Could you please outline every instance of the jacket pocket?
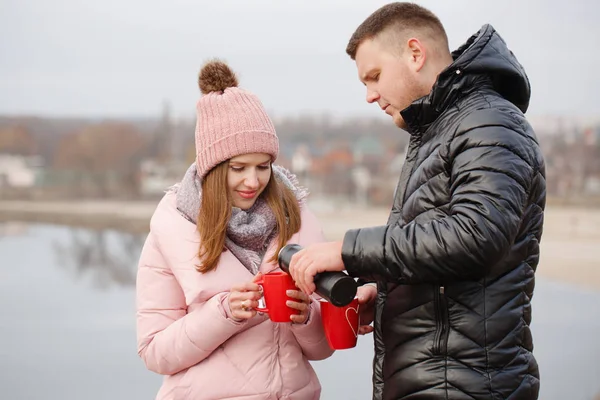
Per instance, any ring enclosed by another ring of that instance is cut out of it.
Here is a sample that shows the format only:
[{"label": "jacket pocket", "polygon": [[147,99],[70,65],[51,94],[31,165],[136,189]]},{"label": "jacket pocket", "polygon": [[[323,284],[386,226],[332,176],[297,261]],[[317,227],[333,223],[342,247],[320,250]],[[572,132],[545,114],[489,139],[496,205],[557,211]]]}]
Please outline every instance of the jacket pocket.
[{"label": "jacket pocket", "polygon": [[433,345],[433,355],[445,355],[447,352],[447,347],[449,332],[449,318],[448,303],[444,286],[435,286],[434,301],[436,320],[436,328]]}]

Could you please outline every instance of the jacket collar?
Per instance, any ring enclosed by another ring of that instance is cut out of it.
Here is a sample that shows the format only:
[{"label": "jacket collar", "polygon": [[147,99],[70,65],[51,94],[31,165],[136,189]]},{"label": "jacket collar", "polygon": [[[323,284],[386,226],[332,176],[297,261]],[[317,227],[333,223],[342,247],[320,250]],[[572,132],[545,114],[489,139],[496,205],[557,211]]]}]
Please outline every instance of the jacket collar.
[{"label": "jacket collar", "polygon": [[530,95],[530,86],[528,78],[523,68],[509,49],[504,41],[491,25],[486,24],[476,33],[469,38],[465,43],[452,53],[453,63],[440,73],[429,94],[415,101],[400,113],[407,125],[407,129],[411,135],[422,135],[436,119],[459,99],[485,86],[489,86],[503,97],[525,112],[528,107]]}]

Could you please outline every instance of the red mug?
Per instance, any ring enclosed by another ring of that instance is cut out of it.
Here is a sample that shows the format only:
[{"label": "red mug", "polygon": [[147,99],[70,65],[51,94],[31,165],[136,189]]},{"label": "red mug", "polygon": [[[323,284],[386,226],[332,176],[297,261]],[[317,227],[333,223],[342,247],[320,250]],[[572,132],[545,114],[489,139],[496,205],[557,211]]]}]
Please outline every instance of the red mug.
[{"label": "red mug", "polygon": [[331,348],[335,350],[347,349],[355,347],[357,343],[359,324],[359,306],[358,299],[354,298],[352,302],[346,306],[338,307],[324,300],[320,300],[321,310],[321,317],[327,340]]},{"label": "red mug", "polygon": [[291,315],[299,314],[299,310],[294,309],[286,305],[287,300],[294,300],[287,296],[287,290],[298,290],[292,277],[288,274],[281,271],[266,274],[255,283],[262,286],[265,306],[264,308],[256,307],[255,311],[264,312],[268,314],[271,321],[276,322],[291,322]]}]

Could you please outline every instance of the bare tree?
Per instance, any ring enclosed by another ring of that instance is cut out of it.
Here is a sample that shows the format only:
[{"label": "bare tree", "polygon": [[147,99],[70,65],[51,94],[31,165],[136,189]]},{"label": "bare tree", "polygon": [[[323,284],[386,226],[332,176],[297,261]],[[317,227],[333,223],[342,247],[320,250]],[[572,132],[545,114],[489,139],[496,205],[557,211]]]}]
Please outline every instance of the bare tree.
[{"label": "bare tree", "polygon": [[139,195],[139,184],[138,174],[141,155],[145,145],[142,135],[136,128],[129,124],[108,122],[90,125],[75,133],[63,136],[57,150],[54,160],[54,166],[59,170],[70,171],[75,178],[73,183],[82,188],[92,190],[97,196],[106,197],[116,194],[132,197]]},{"label": "bare tree", "polygon": [[14,125],[0,128],[0,153],[5,153],[29,156],[36,154],[37,148],[35,141],[32,135],[24,126]]}]

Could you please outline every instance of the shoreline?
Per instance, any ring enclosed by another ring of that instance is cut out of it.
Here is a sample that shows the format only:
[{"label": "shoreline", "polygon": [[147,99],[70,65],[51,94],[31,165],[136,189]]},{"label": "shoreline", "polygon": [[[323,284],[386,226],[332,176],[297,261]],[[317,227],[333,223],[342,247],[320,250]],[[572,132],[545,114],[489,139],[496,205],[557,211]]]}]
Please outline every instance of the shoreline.
[{"label": "shoreline", "polygon": [[[536,275],[554,281],[574,284],[586,289],[600,290],[600,210],[552,205],[546,208],[544,231],[541,243],[541,256]],[[149,221],[159,201],[136,201],[94,200],[92,201],[47,201],[0,201],[0,223],[14,222],[71,226],[99,230],[110,229],[145,235],[149,229]],[[325,235],[328,240],[341,240],[347,229],[386,224],[389,209],[382,207],[365,207],[349,204],[342,205],[316,200],[308,202],[311,209],[321,221]]]},{"label": "shoreline", "polygon": [[46,202],[38,201],[0,201],[0,223],[7,222],[38,223],[86,228],[96,230],[111,229],[140,234],[146,233],[149,229],[150,218],[158,202],[142,202],[108,201],[94,200],[96,201],[64,201],[60,202],[50,201]]}]

